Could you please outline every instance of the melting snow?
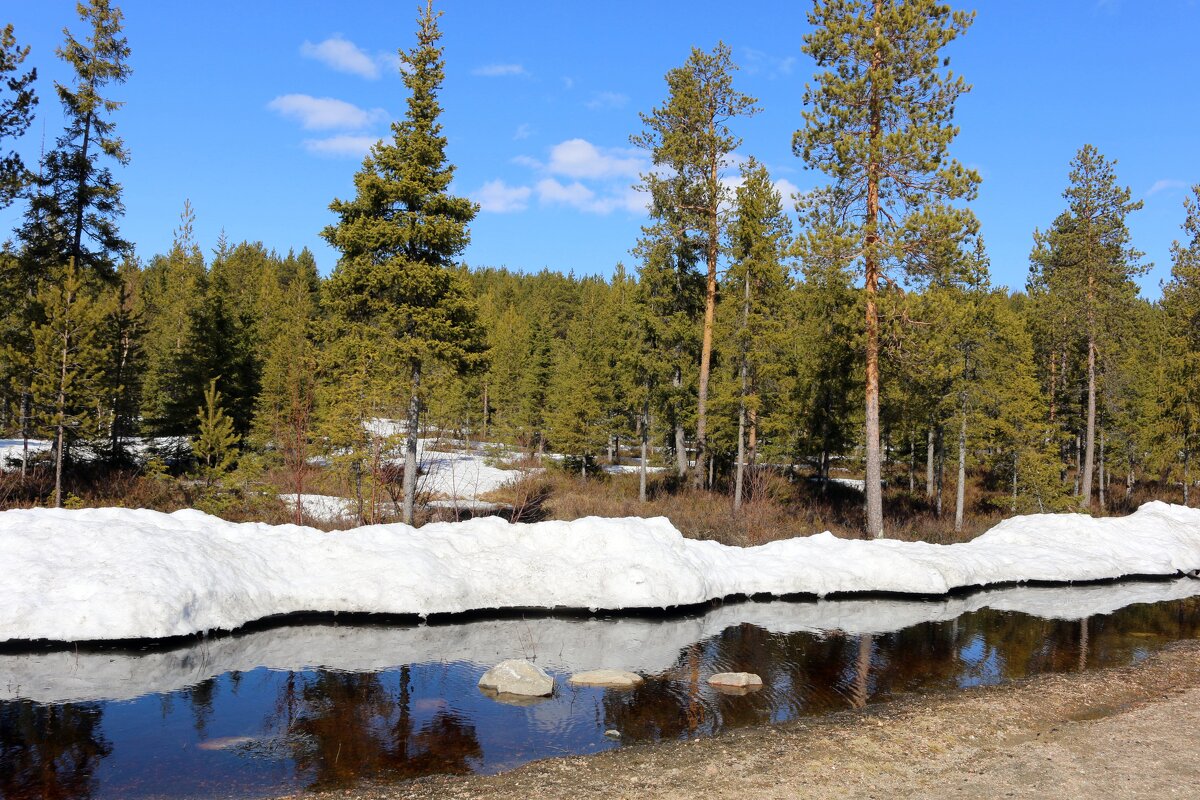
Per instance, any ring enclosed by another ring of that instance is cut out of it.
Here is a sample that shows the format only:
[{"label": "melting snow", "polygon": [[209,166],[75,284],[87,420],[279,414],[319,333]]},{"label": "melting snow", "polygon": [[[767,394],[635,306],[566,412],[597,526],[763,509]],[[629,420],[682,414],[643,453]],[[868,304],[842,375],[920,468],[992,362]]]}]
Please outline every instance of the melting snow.
[{"label": "melting snow", "polygon": [[956,588],[1031,581],[1087,581],[1133,575],[1171,575],[1200,568],[1200,510],[1153,502],[1127,517],[1094,519],[1083,515],[1033,515],[1008,519],[971,543],[951,545],[837,539],[829,533],[743,548],[686,539],[664,518],[588,519],[513,525],[493,516],[414,529],[398,523],[329,533],[299,526],[228,522],[191,510],[171,514],[129,509],[13,510],[0,513],[0,641],[44,638],[64,641],[162,637],[236,627],[267,616],[302,611],[420,614],[522,607],[594,609],[669,608],[737,594],[885,592],[942,595]]}]

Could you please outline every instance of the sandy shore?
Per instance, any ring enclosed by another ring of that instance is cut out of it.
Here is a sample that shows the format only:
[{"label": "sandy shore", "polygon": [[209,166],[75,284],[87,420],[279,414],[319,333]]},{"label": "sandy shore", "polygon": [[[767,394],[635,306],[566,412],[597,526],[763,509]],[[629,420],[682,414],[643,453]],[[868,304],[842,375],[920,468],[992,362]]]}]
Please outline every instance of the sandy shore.
[{"label": "sandy shore", "polygon": [[816,720],[732,732],[715,738],[622,748],[594,756],[544,760],[495,777],[435,777],[399,785],[292,797],[367,800],[379,798],[708,798],[992,798],[996,797],[1113,798],[1200,797],[1200,640],[1176,644],[1135,666],[1074,674],[1044,676],[1020,683],[922,698],[910,698]]}]

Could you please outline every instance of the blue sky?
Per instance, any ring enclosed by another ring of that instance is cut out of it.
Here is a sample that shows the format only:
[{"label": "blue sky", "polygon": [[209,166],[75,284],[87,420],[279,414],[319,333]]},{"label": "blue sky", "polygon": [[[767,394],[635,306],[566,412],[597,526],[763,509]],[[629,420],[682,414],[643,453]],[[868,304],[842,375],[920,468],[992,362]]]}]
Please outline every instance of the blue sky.
[{"label": "blue sky", "polygon": [[[738,124],[742,156],[757,156],[784,189],[808,189],[823,181],[790,153],[811,62],[801,51],[806,2],[616,2],[442,0],[447,79],[442,96],[449,157],[458,168],[454,189],[482,203],[465,259],[470,264],[608,274],[619,260],[634,265],[629,252],[646,217],[630,188],[646,159],[627,142],[642,127],[638,115],[664,101],[664,72],[684,62],[692,45],[707,49],[723,39],[741,68],[735,85],[759,99],[762,113]],[[394,52],[413,43],[415,2],[123,1],[133,76],[112,94],[127,104],[113,117],[133,156],[130,166],[116,170],[127,202],[123,230],[143,257],[168,249],[185,197],[193,202],[201,246],[211,251],[222,228],[231,241],[257,240],[281,251],[309,246],[326,274],[337,258],[319,237],[332,198],[348,196],[365,147],[405,108]],[[1033,228],[1047,226],[1063,207],[1069,160],[1085,142],[1118,161],[1118,176],[1146,205],[1129,220],[1135,243],[1156,265],[1142,286],[1151,297],[1169,271],[1169,243],[1179,236],[1185,187],[1200,182],[1200,110],[1196,87],[1200,6],[1195,0],[984,0],[971,30],[950,48],[952,67],[975,87],[959,104],[955,157],[979,170],[984,179],[975,209],[982,222],[997,284],[1023,287]],[[40,117],[20,148],[35,157],[43,134],[51,144],[63,123],[50,81],[70,78],[54,54],[64,26],[83,36],[72,0],[9,0],[5,13],[39,69]],[[0,213],[5,232],[16,224],[17,209]]]}]

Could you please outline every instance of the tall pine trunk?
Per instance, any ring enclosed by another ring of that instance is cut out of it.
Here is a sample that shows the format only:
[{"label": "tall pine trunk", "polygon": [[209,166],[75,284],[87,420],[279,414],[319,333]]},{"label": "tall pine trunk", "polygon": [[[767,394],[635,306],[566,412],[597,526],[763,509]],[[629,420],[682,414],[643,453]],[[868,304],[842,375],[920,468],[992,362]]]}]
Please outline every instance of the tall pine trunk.
[{"label": "tall pine trunk", "polygon": [[744,290],[741,326],[743,342],[741,350],[739,411],[736,473],[735,478],[734,511],[740,510],[742,504],[745,456],[746,402],[748,387],[748,370],[745,340],[750,301],[750,285],[749,270],[748,265],[744,277]]},{"label": "tall pine trunk", "polygon": [[1095,445],[1096,413],[1096,354],[1095,323],[1093,306],[1093,279],[1089,275],[1088,308],[1088,360],[1087,413],[1083,458],[1083,467],[1079,497],[1081,509],[1086,510],[1090,508],[1092,495],[1093,464]]},{"label": "tall pine trunk", "polygon": [[[66,390],[68,375],[68,363],[70,351],[69,321],[64,324],[62,350],[60,370],[60,379],[58,387],[56,407],[57,434],[56,440],[54,507],[62,508],[62,478],[65,444],[65,422]],[[68,293],[66,299],[68,310],[74,299],[73,293]],[[69,320],[69,309],[64,315],[64,319]]]},{"label": "tall pine trunk", "polygon": [[867,166],[867,197],[864,257],[866,301],[866,342],[865,409],[866,461],[865,488],[867,525],[866,534],[868,538],[881,538],[884,533],[883,523],[879,409],[879,357],[880,341],[877,296],[880,275],[879,250],[879,230],[880,202],[879,189],[881,166],[877,159],[882,135],[882,109],[878,73],[882,70],[881,27],[884,0],[875,0],[874,9],[876,47],[869,70],[870,96],[869,120],[870,160]]},{"label": "tall pine trunk", "polygon": [[1106,507],[1106,488],[1105,483],[1106,479],[1105,458],[1105,437],[1104,430],[1100,429],[1099,454],[1098,493],[1099,505],[1102,512]]},{"label": "tall pine trunk", "polygon": [[956,491],[955,524],[955,533],[962,533],[964,517],[965,489],[966,471],[965,467],[966,455],[967,411],[967,397],[964,391],[962,396],[960,428],[958,439],[958,471]]},{"label": "tall pine trunk", "polygon": [[935,492],[935,433],[933,425],[928,428],[927,435],[926,476],[925,482],[926,484],[926,494],[927,500],[932,500]]},{"label": "tall pine trunk", "polygon": [[[678,477],[682,480],[687,474],[689,466],[686,448],[685,432],[676,406],[674,425],[674,436]],[[671,381],[676,390],[676,397],[678,397],[678,391],[682,386],[682,376],[680,367],[676,367]]]},{"label": "tall pine trunk", "polygon": [[415,360],[412,365],[412,383],[410,400],[408,410],[405,444],[405,462],[403,478],[403,498],[402,521],[409,526],[413,524],[418,465],[417,452],[418,429],[420,412],[420,400],[419,393],[421,377],[421,363]]},{"label": "tall pine trunk", "polygon": [[647,502],[647,475],[648,469],[647,465],[648,453],[649,423],[649,405],[648,400],[643,402],[643,406],[639,424],[640,444],[639,487],[639,502],[643,503]]}]

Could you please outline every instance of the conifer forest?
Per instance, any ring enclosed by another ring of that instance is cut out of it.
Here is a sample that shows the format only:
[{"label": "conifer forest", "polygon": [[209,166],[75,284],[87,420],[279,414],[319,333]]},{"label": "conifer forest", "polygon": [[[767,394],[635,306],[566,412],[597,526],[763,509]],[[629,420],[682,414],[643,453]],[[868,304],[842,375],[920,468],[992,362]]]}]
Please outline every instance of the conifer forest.
[{"label": "conifer forest", "polygon": [[[955,106],[972,88],[944,54],[951,41],[969,47],[974,14],[931,0],[817,0],[798,68],[813,72],[794,102],[794,166],[820,176],[822,187],[786,197],[763,161],[743,148],[739,128],[762,107],[739,87],[739,67],[729,46],[693,47],[666,76],[646,76],[662,93],[627,138],[652,164],[636,184],[649,209],[640,235],[606,277],[465,264],[478,204],[456,192],[441,93],[446,76],[438,7],[423,3],[414,29],[397,32],[403,109],[358,167],[350,194],[329,198],[329,223],[319,234],[338,254],[336,264],[320,264],[308,248],[278,252],[256,241],[198,241],[193,207],[184,202],[167,252],[145,253],[123,234],[122,170],[136,154],[122,141],[120,86],[136,80],[123,13],[114,0],[85,0],[56,53],[31,51],[12,24],[0,29],[0,206],[20,213],[0,252],[0,507],[137,505],[165,510],[192,507],[234,520],[311,523],[302,495],[343,498],[352,524],[426,521],[480,512],[446,505],[423,480],[431,454],[454,447],[514,476],[481,500],[515,520],[663,514],[688,535],[745,544],[833,529],[838,535],[961,541],[1014,514],[1047,511],[1126,514],[1150,498],[1195,505],[1200,472],[1200,183],[1180,206],[1168,277],[1155,298],[1142,297],[1136,282],[1150,267],[1128,225],[1142,207],[1122,177],[1118,157],[1083,141],[1062,171],[1060,212],[1030,232],[1025,285],[994,284],[980,222],[972,209],[982,176],[956,158]],[[60,107],[66,126],[48,131],[36,162],[19,145],[49,106]],[[35,73],[52,58],[69,65],[73,78],[40,96]]]}]

